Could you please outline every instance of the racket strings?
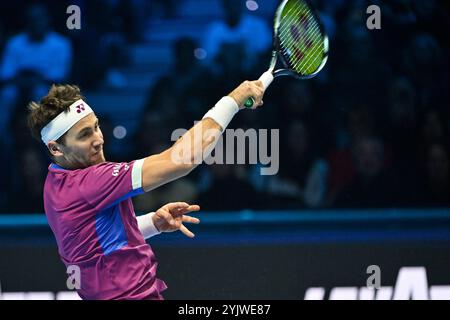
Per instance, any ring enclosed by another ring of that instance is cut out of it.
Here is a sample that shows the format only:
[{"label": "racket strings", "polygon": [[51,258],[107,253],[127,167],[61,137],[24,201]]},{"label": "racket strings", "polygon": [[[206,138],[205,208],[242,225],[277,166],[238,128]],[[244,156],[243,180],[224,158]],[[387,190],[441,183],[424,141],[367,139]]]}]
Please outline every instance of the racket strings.
[{"label": "racket strings", "polygon": [[[311,47],[313,51],[308,53],[306,53],[306,58],[304,62],[300,60],[293,66],[296,68],[301,64],[302,64],[307,67],[304,67],[305,71],[310,69],[320,57],[318,54],[322,48],[322,34],[319,26],[315,21],[315,20],[311,15],[308,20],[313,20],[314,29],[309,36],[314,38],[314,40],[310,40],[314,43]],[[321,40],[320,41],[319,43],[315,43],[317,39]],[[313,59],[313,61],[310,60]]]},{"label": "racket strings", "polygon": [[[307,10],[306,5],[303,4],[303,8],[298,6],[290,8],[286,14],[287,18],[284,24],[284,29],[281,34],[282,41],[286,47],[290,46],[295,48],[295,44],[300,43],[299,39],[312,42],[311,46],[312,50],[308,48],[303,47],[301,52],[307,58],[302,60],[303,56],[298,57],[288,53],[285,47],[284,51],[291,57],[291,65],[298,71],[302,73],[308,73],[308,71],[315,63],[320,56],[316,54],[321,50],[321,44],[317,45],[317,38],[321,39],[322,34],[318,25],[311,14],[306,13],[308,19],[304,23],[310,25],[312,21],[313,29],[307,31],[309,37],[305,36],[301,38],[296,37],[293,35],[290,36],[295,40],[291,40],[285,36],[291,32],[291,28],[298,19],[299,21],[299,14]],[[305,17],[305,14],[301,17]]]},{"label": "racket strings", "polygon": [[[299,13],[303,11],[305,11],[305,7],[293,6],[292,8],[288,9],[288,11],[284,14],[287,18],[281,21],[281,24],[286,26],[283,31],[280,32],[280,37],[284,37],[289,34],[290,30],[290,28],[289,27],[293,25],[294,20],[295,20],[299,17]],[[307,22],[309,23],[312,19],[313,21],[313,16],[310,14],[307,15],[309,16]],[[317,24],[315,22],[314,27],[317,27]],[[291,16],[291,18],[288,17]]]},{"label": "racket strings", "polygon": [[[299,42],[298,39],[299,38],[289,41],[286,35],[290,32],[290,28],[293,26],[293,22],[298,19],[300,13],[309,10],[303,2],[303,7],[297,6],[293,6],[286,14],[287,17],[284,30],[280,34],[284,41],[287,46],[291,46],[291,45]],[[322,40],[322,35],[320,27],[311,13],[307,14],[308,18],[307,23],[311,25],[311,20],[313,27],[312,31],[307,31],[310,39],[307,39],[308,37],[304,36],[303,38],[305,38],[313,43],[310,47],[314,48],[313,53],[317,53],[318,48],[320,50],[321,46],[315,43],[317,39]],[[305,64],[311,60],[305,60]],[[305,54],[308,55],[311,59],[311,54]],[[292,17],[289,20],[289,15]]]},{"label": "racket strings", "polygon": [[[299,52],[303,55],[296,54],[298,55],[293,57],[287,50],[283,51],[289,55],[291,64],[293,68],[301,73],[307,74],[308,73],[313,73],[311,72],[315,70],[310,70],[313,65],[314,65],[316,60],[321,56],[317,55],[317,54],[321,50],[320,46],[315,45],[312,52],[306,50]],[[288,42],[287,46],[291,45]],[[312,61],[310,60],[313,59]]]},{"label": "racket strings", "polygon": [[[304,3],[293,2],[295,3],[282,15],[286,18],[280,20],[280,32],[279,36],[283,52],[288,58],[290,65],[298,72],[302,74],[312,74],[320,65],[321,60],[319,60],[319,64],[316,63],[318,59],[322,58],[324,56],[319,54],[321,49],[323,50],[323,35],[319,25],[312,14],[309,11],[309,7]],[[303,36],[300,34],[292,34],[292,27],[298,25],[297,21],[301,20],[302,18],[302,30],[306,31]],[[308,31],[303,27],[308,24]],[[314,65],[315,69],[311,69]],[[307,43],[310,43],[309,48]]]}]

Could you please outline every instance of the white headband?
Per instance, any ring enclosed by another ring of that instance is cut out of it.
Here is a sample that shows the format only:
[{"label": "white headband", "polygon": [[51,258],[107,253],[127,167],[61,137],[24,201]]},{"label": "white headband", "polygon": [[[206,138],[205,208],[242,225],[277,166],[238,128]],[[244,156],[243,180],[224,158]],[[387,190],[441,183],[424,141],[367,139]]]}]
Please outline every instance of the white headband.
[{"label": "white headband", "polygon": [[62,112],[41,130],[41,138],[45,145],[48,145],[49,142],[53,140],[54,141],[58,139],[70,129],[74,125],[80,120],[89,114],[94,112],[87,103],[80,99],[71,105],[68,112]]}]

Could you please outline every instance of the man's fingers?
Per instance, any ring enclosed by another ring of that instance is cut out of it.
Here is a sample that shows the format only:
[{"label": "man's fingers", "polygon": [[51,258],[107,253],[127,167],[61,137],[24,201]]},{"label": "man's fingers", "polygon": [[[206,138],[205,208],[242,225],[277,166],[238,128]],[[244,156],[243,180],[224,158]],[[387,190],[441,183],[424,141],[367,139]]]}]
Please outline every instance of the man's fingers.
[{"label": "man's fingers", "polygon": [[198,211],[200,210],[200,206],[195,204],[192,205],[186,208],[181,208],[180,211],[183,211],[181,212],[186,213],[194,211]]},{"label": "man's fingers", "polygon": [[182,218],[182,222],[184,222],[198,224],[200,223],[200,220],[197,218],[185,215]]},{"label": "man's fingers", "polygon": [[158,215],[165,220],[165,222],[169,225],[165,231],[172,231],[179,230],[184,233],[187,237],[194,238],[194,234],[186,228],[183,224],[183,222],[197,224],[201,221],[195,217],[183,215],[186,213],[200,210],[200,206],[196,205],[190,205],[184,202],[177,202],[175,203],[169,203],[159,210],[157,212]]},{"label": "man's fingers", "polygon": [[181,208],[186,208],[190,205],[184,202],[173,202],[175,203],[170,203],[165,206],[165,207],[170,213],[173,209],[174,210]]},{"label": "man's fingers", "polygon": [[180,215],[191,212],[195,211],[199,211],[200,210],[200,206],[196,205],[190,205],[189,207],[185,208],[181,208],[177,210],[177,214]]},{"label": "man's fingers", "polygon": [[172,226],[175,226],[175,221],[173,217],[169,211],[165,210],[160,210],[159,212],[162,217],[163,217],[166,222]]},{"label": "man's fingers", "polygon": [[264,94],[264,90],[261,82],[261,87],[257,86],[253,88],[253,94],[252,96],[254,100],[254,104],[252,107],[252,109],[256,109],[258,107],[262,105],[262,99]]},{"label": "man's fingers", "polygon": [[194,211],[198,211],[200,210],[200,206],[196,205],[189,205],[188,203],[184,202],[176,202],[174,203],[170,203],[165,206],[165,209],[171,213],[172,214],[180,215],[186,213]]},{"label": "man's fingers", "polygon": [[180,231],[188,237],[190,238],[194,238],[196,236],[182,224],[179,229]]},{"label": "man's fingers", "polygon": [[256,85],[263,90],[264,90],[264,86],[262,82],[263,81],[257,80],[253,82],[256,84],[254,85]]}]

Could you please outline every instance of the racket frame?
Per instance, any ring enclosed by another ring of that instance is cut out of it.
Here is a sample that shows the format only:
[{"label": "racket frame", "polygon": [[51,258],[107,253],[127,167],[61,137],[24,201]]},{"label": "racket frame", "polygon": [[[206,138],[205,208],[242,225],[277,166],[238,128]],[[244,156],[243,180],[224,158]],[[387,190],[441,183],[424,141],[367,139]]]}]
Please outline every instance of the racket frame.
[{"label": "racket frame", "polygon": [[[322,70],[326,63],[328,58],[329,45],[329,41],[324,28],[319,17],[318,18],[317,12],[312,5],[308,1],[302,0],[307,5],[317,22],[319,26],[320,31],[324,37],[324,56],[321,64],[315,72],[309,75],[302,75],[293,70],[281,52],[281,47],[280,40],[278,36],[281,19],[283,11],[288,1],[293,1],[291,0],[284,0],[278,7],[275,14],[274,23],[273,46],[272,56],[270,64],[268,71],[272,72],[274,78],[281,76],[291,76],[298,79],[310,79],[314,77]],[[284,67],[284,68],[275,70],[276,64],[279,59]]]},{"label": "racket frame", "polygon": [[[276,10],[274,21],[273,42],[273,49],[269,68],[259,79],[262,83],[265,91],[272,82],[273,79],[282,76],[290,76],[299,79],[310,79],[316,76],[323,68],[328,60],[329,44],[329,40],[322,23],[313,6],[307,0],[299,0],[304,2],[308,7],[310,11],[313,15],[319,27],[319,29],[323,36],[324,51],[322,61],[317,70],[313,73],[309,75],[302,75],[293,70],[281,52],[281,47],[280,40],[278,36],[282,13],[288,1],[296,1],[294,0],[283,0]],[[251,97],[243,104],[247,108],[253,108],[255,102],[253,97]],[[276,65],[278,60],[282,62],[283,68],[275,70]]]}]

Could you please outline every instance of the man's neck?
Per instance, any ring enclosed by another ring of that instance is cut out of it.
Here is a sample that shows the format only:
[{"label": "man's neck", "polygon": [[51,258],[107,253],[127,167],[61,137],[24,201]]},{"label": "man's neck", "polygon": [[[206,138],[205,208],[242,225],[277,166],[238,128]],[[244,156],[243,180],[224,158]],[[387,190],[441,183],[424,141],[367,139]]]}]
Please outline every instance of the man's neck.
[{"label": "man's neck", "polygon": [[81,167],[74,164],[68,162],[64,160],[59,160],[53,159],[53,162],[60,167],[67,170],[72,170],[81,169]]}]

